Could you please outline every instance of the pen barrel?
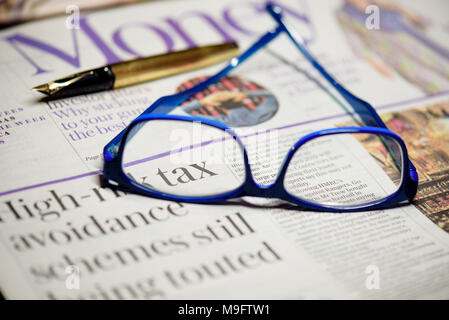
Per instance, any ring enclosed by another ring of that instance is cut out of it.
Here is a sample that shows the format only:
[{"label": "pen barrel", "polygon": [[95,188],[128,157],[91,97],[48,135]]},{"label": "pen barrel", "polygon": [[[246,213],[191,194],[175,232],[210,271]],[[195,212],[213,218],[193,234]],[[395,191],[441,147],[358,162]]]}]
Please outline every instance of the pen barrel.
[{"label": "pen barrel", "polygon": [[192,70],[212,65],[232,58],[238,54],[238,46],[235,42],[231,42],[218,45],[214,45],[194,48],[176,52],[137,59],[132,61],[119,62],[110,66],[115,76],[115,80],[113,88],[118,88],[165,77]]}]

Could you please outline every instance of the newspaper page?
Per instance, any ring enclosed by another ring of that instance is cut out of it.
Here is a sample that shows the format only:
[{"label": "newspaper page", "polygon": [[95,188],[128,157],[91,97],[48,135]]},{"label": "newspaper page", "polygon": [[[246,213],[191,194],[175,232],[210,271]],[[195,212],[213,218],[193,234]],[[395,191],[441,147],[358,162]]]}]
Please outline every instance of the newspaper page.
[{"label": "newspaper page", "polygon": [[[2,157],[0,164],[0,289],[7,299],[198,299],[425,298],[449,299],[449,238],[448,205],[449,113],[448,62],[446,2],[374,4],[363,1],[277,1],[290,23],[298,30],[308,47],[328,71],[356,95],[374,104],[389,127],[403,138],[421,179],[415,203],[373,212],[338,213],[305,211],[290,203],[274,199],[246,197],[212,205],[167,201],[104,187],[100,184],[103,167],[102,147],[159,97],[184,90],[216,73],[223,64],[132,87],[44,102],[30,87],[79,71],[127,59],[235,39],[243,49],[275,25],[260,2],[248,1],[143,3],[80,16],[79,25],[67,24],[67,17],[56,17],[9,28],[0,32],[1,74],[0,146]],[[266,186],[274,182],[288,150],[304,135],[322,129],[360,124],[360,120],[283,35],[224,79],[174,109],[171,114],[200,116],[222,122],[235,130],[246,147],[254,180]],[[205,161],[193,154],[167,152],[203,138],[223,138],[224,132],[156,121],[138,132],[130,142],[131,161],[155,154],[165,154],[124,168],[130,178],[153,189],[185,195],[209,195],[239,187],[244,171],[235,144],[210,144],[200,150],[212,156]],[[390,194],[397,186],[391,176],[392,161],[380,146],[365,136],[345,136],[343,140],[325,139],[308,147],[286,173],[285,187],[311,199],[327,201],[365,201]],[[371,4],[393,22],[376,29],[375,19],[366,26],[366,7]],[[408,20],[407,29],[394,25]]]},{"label": "newspaper page", "polygon": [[79,14],[80,11],[90,10],[134,2],[139,0],[117,0],[107,1],[101,0],[91,1],[82,0],[68,1],[62,1],[46,0],[37,2],[32,0],[5,0],[0,3],[0,27],[31,20],[39,19],[54,15],[66,13],[72,13]]}]

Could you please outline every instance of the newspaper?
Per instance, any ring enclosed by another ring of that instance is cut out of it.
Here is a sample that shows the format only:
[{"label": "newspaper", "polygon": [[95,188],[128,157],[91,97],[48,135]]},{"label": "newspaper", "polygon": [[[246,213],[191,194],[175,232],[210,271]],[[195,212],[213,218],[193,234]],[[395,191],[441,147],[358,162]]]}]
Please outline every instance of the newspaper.
[{"label": "newspaper", "polygon": [[26,21],[31,20],[39,19],[54,15],[66,13],[69,14],[79,14],[80,10],[89,10],[106,7],[132,2],[137,2],[137,0],[115,0],[103,1],[105,0],[89,1],[82,0],[74,1],[56,1],[52,0],[38,1],[38,2],[31,0],[5,0],[0,3],[0,26],[4,26]]},{"label": "newspaper", "polygon": [[[2,156],[0,168],[0,287],[6,298],[73,299],[209,299],[272,298],[276,299],[345,298],[449,298],[449,248],[447,198],[447,120],[449,95],[440,71],[446,67],[443,38],[447,7],[445,1],[435,1],[432,5],[400,3],[388,9],[397,12],[417,12],[434,21],[418,32],[438,44],[438,49],[428,52],[434,63],[419,82],[410,81],[406,69],[384,60],[377,47],[364,49],[375,60],[366,60],[353,45],[358,26],[348,23],[349,6],[361,5],[353,1],[276,1],[283,7],[287,17],[306,40],[308,47],[331,73],[349,89],[375,106],[391,128],[401,135],[420,174],[421,184],[415,204],[380,211],[348,213],[308,212],[282,201],[244,197],[217,206],[165,201],[101,187],[100,180],[103,166],[102,147],[157,98],[186,88],[219,70],[221,65],[123,89],[45,102],[28,88],[74,72],[125,59],[235,39],[243,49],[274,24],[263,10],[263,2],[228,1],[208,3],[201,1],[138,4],[82,16],[78,28],[67,28],[64,17],[57,17],[5,29],[0,33],[1,73],[0,147]],[[210,91],[209,96],[196,97],[177,108],[172,114],[200,115],[226,123],[240,135],[248,151],[253,175],[258,183],[273,183],[285,154],[299,138],[312,131],[359,122],[341,100],[283,36],[251,59]],[[349,159],[345,149],[332,147],[327,152],[330,168],[345,169],[340,177],[355,180],[365,172],[375,173],[376,184],[364,187],[364,192],[375,192],[386,183],[382,162],[369,160],[370,146],[353,140],[348,148],[355,153],[352,170],[341,165]],[[200,180],[192,170],[190,179],[177,175],[149,177],[130,172],[140,182],[174,184],[184,192],[210,192],[215,186],[210,173]],[[241,173],[239,167],[230,166],[229,183]],[[401,54],[407,57],[412,42],[404,39]],[[167,146],[155,143],[151,147],[163,152]],[[169,162],[159,158],[154,164],[168,166]],[[380,29],[371,31],[386,34],[393,31]]]}]

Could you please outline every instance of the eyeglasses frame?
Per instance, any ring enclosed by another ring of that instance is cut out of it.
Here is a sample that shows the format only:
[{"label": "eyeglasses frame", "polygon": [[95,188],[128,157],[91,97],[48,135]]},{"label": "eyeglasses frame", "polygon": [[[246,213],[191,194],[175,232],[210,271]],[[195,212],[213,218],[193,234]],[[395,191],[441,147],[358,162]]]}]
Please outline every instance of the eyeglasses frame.
[{"label": "eyeglasses frame", "polygon": [[[277,27],[273,30],[266,33],[249,48],[239,56],[231,59],[228,65],[216,74],[191,88],[173,95],[161,97],[133,121],[104,147],[103,153],[104,159],[103,182],[105,186],[122,189],[148,196],[166,200],[196,203],[218,203],[228,199],[248,196],[281,199],[298,205],[307,210],[337,212],[348,212],[385,209],[404,202],[411,202],[416,194],[418,183],[418,175],[408,156],[406,145],[399,135],[387,129],[385,124],[372,106],[351,93],[335,80],[299,42],[300,37],[283,21],[281,8],[268,2],[266,9],[277,23]],[[354,109],[364,122],[371,126],[361,127],[344,127],[321,130],[308,134],[299,139],[288,152],[274,182],[268,185],[260,185],[253,179],[246,149],[241,139],[232,129],[220,122],[195,116],[168,115],[167,113],[195,94],[217,82],[259,50],[265,46],[284,31],[302,54],[326,79]],[[245,179],[241,186],[231,191],[216,195],[192,197],[173,195],[151,189],[133,180],[124,173],[122,163],[125,143],[121,143],[129,138],[136,132],[135,127],[152,120],[165,120],[198,122],[229,132],[242,149],[245,169]],[[390,137],[397,142],[402,152],[402,175],[401,182],[396,191],[387,197],[364,204],[343,206],[337,206],[323,205],[294,196],[287,192],[284,187],[284,181],[288,166],[296,151],[303,145],[313,139],[324,136],[339,134],[353,134],[355,133],[376,134]]]}]

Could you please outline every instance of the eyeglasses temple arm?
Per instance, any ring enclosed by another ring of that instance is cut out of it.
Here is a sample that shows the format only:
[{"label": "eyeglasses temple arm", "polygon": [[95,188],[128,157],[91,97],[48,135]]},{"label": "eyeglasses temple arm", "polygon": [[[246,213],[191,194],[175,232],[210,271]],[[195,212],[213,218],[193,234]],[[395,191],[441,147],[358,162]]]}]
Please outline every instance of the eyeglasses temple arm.
[{"label": "eyeglasses temple arm", "polygon": [[[133,122],[138,120],[144,116],[153,113],[161,113],[166,114],[196,93],[200,92],[218,81],[225,76],[235,68],[241,64],[255,53],[265,46],[279,35],[284,30],[279,26],[265,34],[243,53],[241,55],[230,60],[229,64],[216,74],[191,88],[173,95],[165,96],[160,98],[155,102],[133,121]],[[105,161],[109,161],[115,157],[118,152],[121,141],[126,130],[126,127],[104,147],[103,153]],[[139,128],[132,131],[131,134],[137,133]]]},{"label": "eyeglasses temple arm", "polygon": [[[334,79],[319,63],[301,43],[303,42],[301,37],[294,28],[289,28],[285,22],[283,21],[281,8],[275,5],[269,3],[266,7],[267,10],[280,27],[289,37],[297,48],[302,54],[321,74],[342,96],[354,109],[364,122],[369,126],[374,126],[388,129],[387,127],[374,108],[370,104],[354,95],[345,88]],[[410,160],[409,163],[412,178],[417,181],[417,176],[416,169]]]},{"label": "eyeglasses temple arm", "polygon": [[385,124],[375,110],[370,104],[355,96],[341,85],[331,76],[301,43],[303,43],[302,38],[295,29],[287,25],[287,24],[283,19],[280,7],[272,4],[267,4],[267,10],[273,18],[292,41],[297,48],[302,54],[320,73],[343,97],[355,110],[366,124],[366,125],[387,128]]}]

